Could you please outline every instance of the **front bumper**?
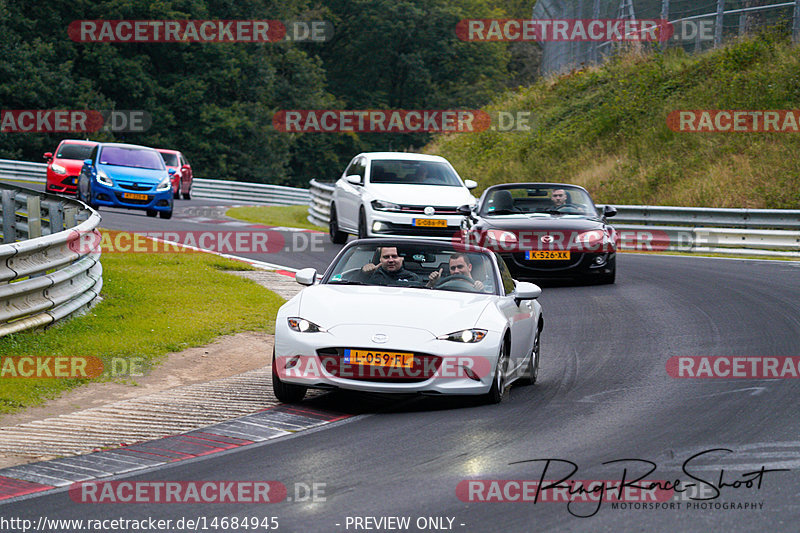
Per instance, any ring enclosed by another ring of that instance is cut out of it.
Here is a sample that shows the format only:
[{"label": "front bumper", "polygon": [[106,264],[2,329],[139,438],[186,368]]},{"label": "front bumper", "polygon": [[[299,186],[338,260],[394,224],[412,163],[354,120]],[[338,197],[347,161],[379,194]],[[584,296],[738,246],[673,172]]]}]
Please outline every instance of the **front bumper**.
[{"label": "front bumper", "polygon": [[[127,190],[121,187],[109,187],[94,181],[92,185],[92,199],[93,203],[99,206],[103,206],[168,212],[173,210],[173,197],[172,188],[162,191],[156,191],[154,186],[149,190]],[[125,198],[126,194],[145,195],[147,199],[129,198]]]},{"label": "front bumper", "polygon": [[75,195],[77,192],[77,185],[78,175],[73,175],[59,174],[48,172],[46,180],[46,192],[61,194]]},{"label": "front bumper", "polygon": [[[452,241],[460,238],[462,215],[440,215],[436,214],[429,216],[419,213],[407,213],[371,210],[367,215],[367,233],[369,237],[381,237],[385,236],[400,237],[427,237],[442,240]],[[446,226],[435,226],[431,224],[442,224],[434,221],[445,221]]]},{"label": "front bumper", "polygon": [[570,260],[526,260],[524,252],[500,253],[514,279],[525,280],[571,278],[589,278],[611,274],[615,266],[616,252],[571,252]]},{"label": "front bumper", "polygon": [[[282,381],[311,388],[334,388],[383,393],[484,394],[490,389],[502,337],[499,333],[490,331],[480,342],[469,344],[436,339],[430,332],[421,329],[378,325],[337,326],[327,332],[315,333],[299,333],[288,328],[285,317],[279,317],[275,337],[276,368]],[[414,353],[414,369],[405,370],[344,364],[341,357],[345,348],[391,352]],[[370,340],[375,331],[388,335],[390,341],[379,346]],[[421,374],[417,371],[425,366]]]}]

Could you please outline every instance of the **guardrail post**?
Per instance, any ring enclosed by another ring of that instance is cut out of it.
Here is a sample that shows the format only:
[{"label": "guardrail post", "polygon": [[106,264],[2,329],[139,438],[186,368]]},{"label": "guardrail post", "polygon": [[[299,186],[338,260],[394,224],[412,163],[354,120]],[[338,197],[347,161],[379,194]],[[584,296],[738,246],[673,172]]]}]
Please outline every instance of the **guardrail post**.
[{"label": "guardrail post", "polygon": [[715,47],[719,47],[722,41],[723,24],[725,5],[725,0],[717,0],[717,10],[715,28]]},{"label": "guardrail post", "polygon": [[16,227],[15,202],[14,200],[15,192],[10,190],[2,190],[2,210],[3,216],[2,220],[3,228],[3,243],[12,243],[16,241]]},{"label": "guardrail post", "polygon": [[65,229],[70,229],[77,225],[77,220],[78,208],[74,207],[68,207],[64,209],[64,217]]},{"label": "guardrail post", "polygon": [[28,233],[27,238],[30,239],[37,238],[42,236],[41,217],[41,208],[40,197],[38,196],[29,195],[27,198],[27,215]]},{"label": "guardrail post", "polygon": [[63,203],[51,200],[44,202],[48,212],[48,217],[49,223],[48,227],[50,235],[61,231],[64,229],[63,208]]},{"label": "guardrail post", "polygon": [[[662,24],[669,19],[669,12],[670,4],[669,0],[662,0],[661,18]],[[667,39],[662,39],[660,48],[663,50],[667,47]],[[667,31],[666,27],[661,29],[660,34]]]}]

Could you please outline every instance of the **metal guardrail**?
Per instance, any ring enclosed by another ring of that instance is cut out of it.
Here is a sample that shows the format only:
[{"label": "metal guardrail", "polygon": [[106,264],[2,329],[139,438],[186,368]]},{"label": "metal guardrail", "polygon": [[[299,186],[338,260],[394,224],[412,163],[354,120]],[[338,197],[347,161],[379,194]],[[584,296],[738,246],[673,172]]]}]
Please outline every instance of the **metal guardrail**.
[{"label": "metal guardrail", "polygon": [[[196,198],[230,200],[243,203],[257,205],[305,205],[311,200],[307,189],[265,184],[196,178],[192,182],[192,196]],[[19,181],[44,184],[46,180],[46,164],[9,160],[0,160],[0,180]]]},{"label": "metal guardrail", "polygon": [[12,181],[21,181],[31,183],[37,183],[44,184],[46,180],[46,169],[47,165],[44,163],[39,163],[0,159],[0,179]]},{"label": "metal guardrail", "polygon": [[320,182],[313,179],[310,182],[309,194],[310,192],[309,213],[307,220],[313,224],[321,226],[328,226],[330,215],[330,206],[334,189],[333,184]]},{"label": "metal guardrail", "polygon": [[102,267],[99,261],[99,234],[96,229],[100,221],[100,215],[80,202],[19,187],[1,184],[0,220],[3,228],[3,242],[0,246],[0,337],[28,329],[49,325],[90,307],[97,298],[102,287]]},{"label": "metal guardrail", "polygon": [[[617,206],[618,214],[611,222],[621,235],[620,248],[626,250],[664,249],[674,251],[726,254],[792,257],[800,257],[800,210],[705,208],[630,205],[632,206]],[[602,212],[603,206],[599,205],[598,212]]]},{"label": "metal guardrail", "polygon": [[[633,251],[663,250],[672,251],[746,255],[800,257],[800,210],[701,208],[631,205],[627,206],[615,206],[619,212],[611,221],[620,235],[619,249]],[[321,226],[328,226],[330,205],[334,188],[333,184],[311,180],[309,190],[311,197],[307,219],[312,223]],[[598,213],[602,213],[603,205],[597,205]]]},{"label": "metal guardrail", "polygon": [[226,180],[194,179],[192,185],[192,196],[196,198],[230,200],[248,204],[261,205],[304,205],[310,201],[309,191],[305,189],[267,184],[261,184]]}]

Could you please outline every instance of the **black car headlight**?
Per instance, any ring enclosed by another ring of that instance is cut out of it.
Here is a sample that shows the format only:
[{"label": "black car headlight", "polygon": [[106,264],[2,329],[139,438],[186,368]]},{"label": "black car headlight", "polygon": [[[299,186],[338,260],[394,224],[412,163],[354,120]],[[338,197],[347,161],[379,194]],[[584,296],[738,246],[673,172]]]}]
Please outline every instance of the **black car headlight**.
[{"label": "black car headlight", "polygon": [[437,337],[438,340],[446,340],[455,342],[470,343],[476,343],[481,341],[487,334],[487,330],[472,328],[474,329],[466,329]]},{"label": "black car headlight", "polygon": [[289,328],[295,331],[305,333],[325,332],[326,330],[314,323],[305,319],[298,317],[288,317],[287,321]]}]

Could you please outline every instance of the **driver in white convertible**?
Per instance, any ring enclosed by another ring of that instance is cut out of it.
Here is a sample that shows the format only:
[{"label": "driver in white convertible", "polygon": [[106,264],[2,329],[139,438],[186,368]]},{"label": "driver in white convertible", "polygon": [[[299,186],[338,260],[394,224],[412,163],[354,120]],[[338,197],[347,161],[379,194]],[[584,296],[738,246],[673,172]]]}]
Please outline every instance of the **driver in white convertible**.
[{"label": "driver in white convertible", "polygon": [[399,255],[396,247],[382,247],[380,251],[379,265],[368,263],[362,267],[362,280],[366,283],[374,285],[410,286],[414,284],[418,285],[422,280],[419,275],[404,268],[403,265],[403,257]]}]

